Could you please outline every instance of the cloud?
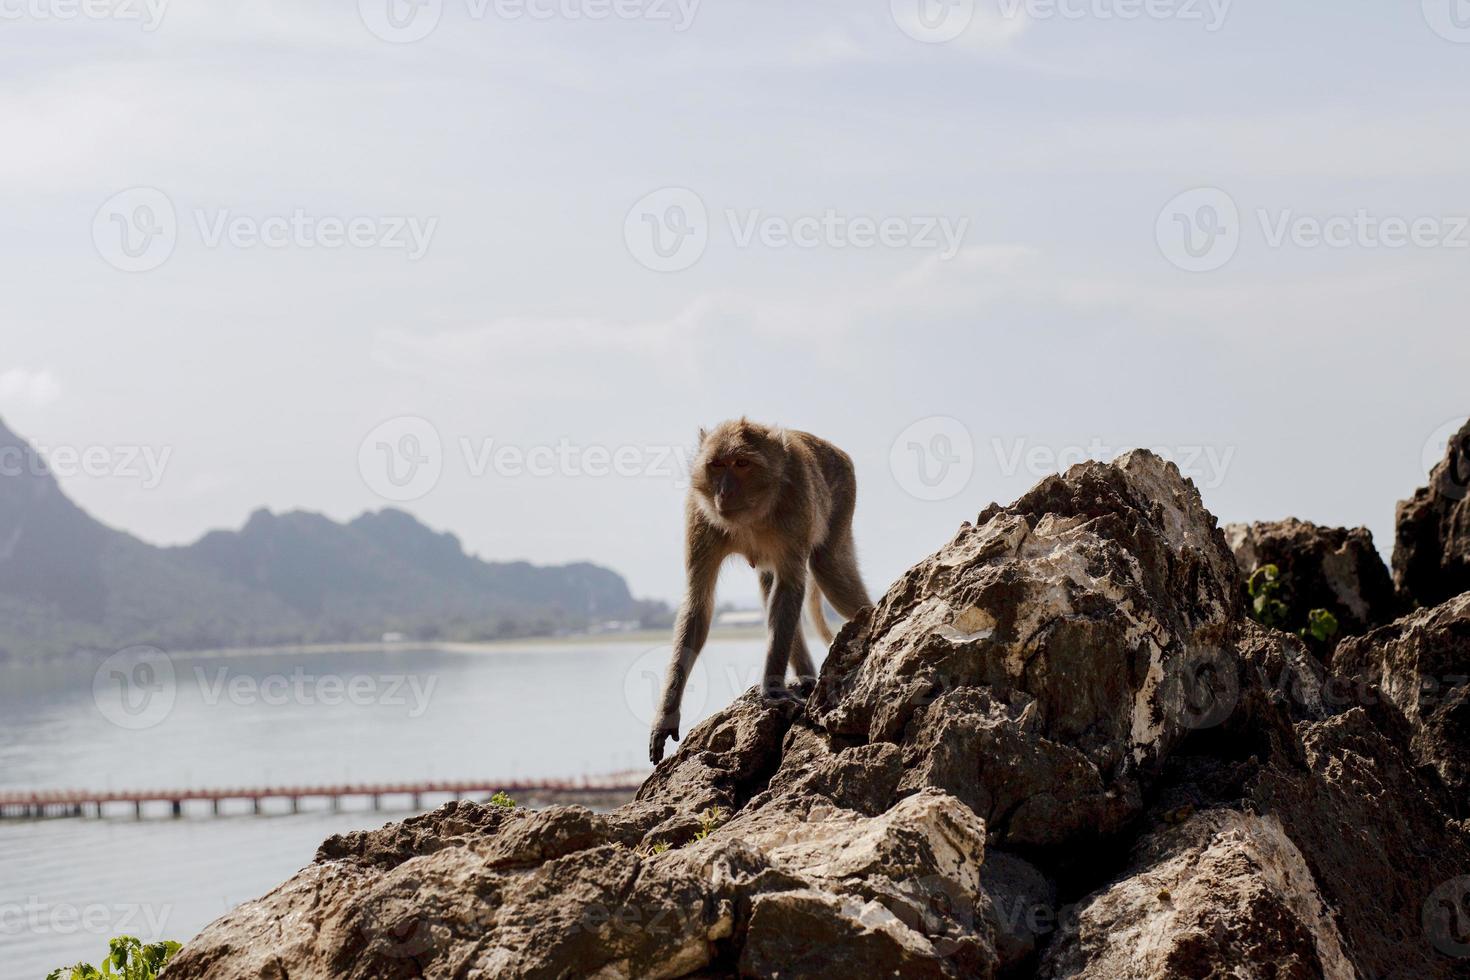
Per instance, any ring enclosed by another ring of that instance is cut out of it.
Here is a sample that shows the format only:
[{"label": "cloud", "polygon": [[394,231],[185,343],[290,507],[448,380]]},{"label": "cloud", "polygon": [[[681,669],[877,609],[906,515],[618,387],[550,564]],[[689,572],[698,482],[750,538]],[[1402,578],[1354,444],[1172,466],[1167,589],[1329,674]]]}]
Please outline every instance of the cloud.
[{"label": "cloud", "polygon": [[807,289],[791,293],[762,293],[729,289],[700,292],[669,317],[646,319],[523,316],[499,318],[483,324],[426,332],[402,328],[384,328],[375,333],[370,356],[378,365],[441,383],[446,379],[478,389],[492,373],[500,384],[542,388],[550,376],[564,379],[580,365],[604,374],[617,372],[617,360],[624,357],[641,369],[653,368],[666,376],[691,375],[719,360],[717,351],[731,337],[752,336],[766,344],[822,351],[829,343],[872,324],[919,321],[981,311],[1001,298],[1045,290],[1035,248],[1004,243],[962,247],[950,261],[928,256],[897,275],[833,295],[813,295]]},{"label": "cloud", "polygon": [[20,408],[39,409],[49,407],[61,397],[61,388],[54,374],[48,370],[31,370],[24,368],[12,368],[0,374],[0,404],[7,408]]}]

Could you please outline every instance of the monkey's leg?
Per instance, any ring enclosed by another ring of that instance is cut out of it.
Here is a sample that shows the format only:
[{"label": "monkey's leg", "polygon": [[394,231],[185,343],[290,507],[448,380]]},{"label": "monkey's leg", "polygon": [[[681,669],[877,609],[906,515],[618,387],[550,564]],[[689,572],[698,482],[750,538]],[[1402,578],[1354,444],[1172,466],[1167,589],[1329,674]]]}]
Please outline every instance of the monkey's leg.
[{"label": "monkey's leg", "polygon": [[[792,645],[790,659],[791,667],[796,679],[795,689],[798,694],[804,697],[810,694],[815,685],[816,671],[799,623]],[[762,599],[769,615],[770,594],[774,586],[775,574],[769,571],[762,571],[759,576]],[[810,584],[807,586],[820,602],[820,596]]]},{"label": "monkey's leg", "polygon": [[666,677],[657,717],[650,736],[649,759],[656,764],[663,758],[665,740],[670,737],[679,740],[681,702],[688,676],[708,637],[715,589],[720,561],[718,557],[690,561],[688,590],[681,608],[674,635],[674,650]]},{"label": "monkey's leg", "polygon": [[852,619],[860,608],[871,603],[857,566],[855,549],[849,528],[818,547],[813,553],[811,563],[812,572],[821,590],[837,611],[846,619]]},{"label": "monkey's leg", "polygon": [[796,678],[792,688],[798,695],[804,698],[810,695],[816,684],[817,670],[803,637],[799,627],[791,652],[791,669]]},{"label": "monkey's leg", "polygon": [[800,636],[800,624],[805,588],[805,568],[789,570],[777,574],[767,602],[767,611],[769,630],[769,643],[762,680],[762,695],[768,698],[797,698],[785,685],[786,671],[791,659],[793,649]]}]

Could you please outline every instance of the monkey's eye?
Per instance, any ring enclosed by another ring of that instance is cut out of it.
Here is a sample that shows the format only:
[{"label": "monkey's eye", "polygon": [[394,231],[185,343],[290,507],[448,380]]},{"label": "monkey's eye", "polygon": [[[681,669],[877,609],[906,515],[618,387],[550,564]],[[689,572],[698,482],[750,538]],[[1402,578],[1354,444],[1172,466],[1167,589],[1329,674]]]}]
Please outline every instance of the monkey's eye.
[{"label": "monkey's eye", "polygon": [[712,468],[724,468],[726,464],[720,461],[716,460],[712,460],[708,465]]},{"label": "monkey's eye", "polygon": [[747,468],[750,464],[748,460],[744,459],[737,459],[734,464],[738,468]]}]

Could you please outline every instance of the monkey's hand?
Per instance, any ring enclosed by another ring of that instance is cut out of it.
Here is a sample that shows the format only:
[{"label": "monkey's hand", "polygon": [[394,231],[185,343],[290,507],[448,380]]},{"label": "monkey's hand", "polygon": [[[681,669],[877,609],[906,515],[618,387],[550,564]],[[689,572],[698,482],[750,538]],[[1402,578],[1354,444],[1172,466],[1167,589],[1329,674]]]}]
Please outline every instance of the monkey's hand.
[{"label": "monkey's hand", "polygon": [[665,740],[671,737],[677,742],[679,738],[679,718],[660,718],[655,724],[650,737],[649,746],[649,757],[651,762],[656,765],[663,759]]}]

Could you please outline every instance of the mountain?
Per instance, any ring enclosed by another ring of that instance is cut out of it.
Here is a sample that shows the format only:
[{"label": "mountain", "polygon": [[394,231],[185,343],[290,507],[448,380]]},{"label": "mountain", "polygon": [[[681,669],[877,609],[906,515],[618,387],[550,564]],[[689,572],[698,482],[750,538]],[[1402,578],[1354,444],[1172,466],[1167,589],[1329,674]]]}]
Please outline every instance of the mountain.
[{"label": "mountain", "polygon": [[477,640],[541,634],[663,614],[662,605],[635,600],[619,574],[588,562],[557,566],[487,562],[466,554],[456,536],[431,530],[395,508],[364,514],[344,525],[315,513],[256,511],[239,531],[212,531],[191,546],[160,548],[103,525],[68,499],[35,450],[0,422],[0,661],[111,651],[142,643],[173,650],[288,643],[372,641],[392,631],[411,639]]}]

